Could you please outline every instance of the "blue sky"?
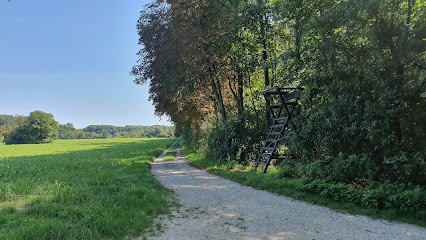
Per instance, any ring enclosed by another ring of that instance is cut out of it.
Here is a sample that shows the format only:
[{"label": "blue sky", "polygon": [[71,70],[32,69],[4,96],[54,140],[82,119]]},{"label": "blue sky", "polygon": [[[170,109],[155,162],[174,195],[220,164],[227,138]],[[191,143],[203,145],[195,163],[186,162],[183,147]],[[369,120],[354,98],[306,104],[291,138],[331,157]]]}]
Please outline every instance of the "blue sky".
[{"label": "blue sky", "polygon": [[133,125],[152,125],[157,124],[170,125],[166,118],[160,119],[154,116],[154,108],[148,100],[148,86],[139,86],[133,83],[129,73],[137,58],[136,53],[142,47],[137,45],[138,39],[136,28],[139,12],[148,0],[23,0],[0,0],[0,114],[14,114],[28,115],[31,111],[39,110],[53,114],[56,120],[61,123],[72,122],[76,128],[83,128],[90,124]]}]

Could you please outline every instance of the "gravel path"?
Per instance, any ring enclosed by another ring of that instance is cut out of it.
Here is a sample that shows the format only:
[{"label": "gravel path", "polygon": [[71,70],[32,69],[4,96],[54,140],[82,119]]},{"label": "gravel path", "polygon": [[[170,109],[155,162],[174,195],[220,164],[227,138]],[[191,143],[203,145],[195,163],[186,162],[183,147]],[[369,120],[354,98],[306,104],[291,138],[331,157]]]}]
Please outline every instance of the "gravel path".
[{"label": "gravel path", "polygon": [[162,184],[176,193],[181,205],[179,209],[172,213],[176,216],[170,219],[166,217],[159,221],[165,228],[164,232],[151,239],[192,239],[196,240],[213,239],[291,239],[315,240],[326,239],[384,239],[388,240],[399,239],[426,239],[426,229],[405,224],[393,223],[381,220],[373,220],[366,217],[340,213],[326,208],[298,201],[241,185],[190,166],[178,147],[177,157],[172,161],[162,161],[162,154],[153,162],[151,171]]}]

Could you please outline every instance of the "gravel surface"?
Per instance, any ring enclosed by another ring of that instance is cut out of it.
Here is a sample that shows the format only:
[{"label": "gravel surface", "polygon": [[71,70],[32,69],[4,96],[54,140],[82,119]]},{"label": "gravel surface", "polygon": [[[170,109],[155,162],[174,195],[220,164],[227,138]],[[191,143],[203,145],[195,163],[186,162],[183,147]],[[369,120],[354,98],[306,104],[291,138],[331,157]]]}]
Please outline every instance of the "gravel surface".
[{"label": "gravel surface", "polygon": [[157,236],[153,236],[148,239],[192,239],[196,240],[211,239],[301,239],[305,240],[313,239],[317,240],[324,239],[384,239],[388,240],[399,239],[426,239],[426,229],[406,224],[392,223],[382,220],[373,220],[367,217],[340,213],[327,208],[298,201],[241,185],[193,167],[188,164],[179,147],[175,161],[163,161],[161,154],[152,165],[152,172],[163,185],[175,192],[181,205],[179,209],[173,211],[174,218],[163,217],[160,221],[164,231]]}]

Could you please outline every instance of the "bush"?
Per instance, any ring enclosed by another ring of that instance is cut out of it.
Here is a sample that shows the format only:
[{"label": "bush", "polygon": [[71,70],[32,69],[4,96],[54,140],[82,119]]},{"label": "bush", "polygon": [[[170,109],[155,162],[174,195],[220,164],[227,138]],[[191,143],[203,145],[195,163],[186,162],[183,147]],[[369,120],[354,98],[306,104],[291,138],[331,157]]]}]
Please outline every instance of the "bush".
[{"label": "bush", "polygon": [[418,186],[413,188],[408,185],[404,184],[396,184],[387,183],[377,186],[372,186],[368,189],[362,190],[362,195],[361,202],[362,206],[369,208],[390,209],[397,209],[404,212],[411,212],[424,211],[426,208],[426,191]]},{"label": "bush", "polygon": [[239,162],[247,162],[253,158],[251,155],[252,146],[260,142],[260,137],[264,134],[259,133],[259,129],[255,129],[253,128],[243,120],[238,118],[227,119],[226,123],[216,122],[207,135],[207,155],[210,159],[217,160],[236,160]]},{"label": "bush", "polygon": [[324,159],[307,162],[292,159],[290,160],[284,160],[281,164],[280,169],[282,177],[289,178],[296,178],[305,177],[323,179],[332,182],[339,182],[351,184],[358,184],[365,187],[374,182],[387,183],[406,184],[426,186],[426,168],[425,155],[421,153],[410,154],[402,152],[394,157],[383,158],[382,163],[377,163],[371,159],[370,154],[353,154],[346,157],[341,153],[334,157],[324,157]]},{"label": "bush", "polygon": [[232,119],[224,123],[220,122],[216,122],[212,129],[210,134],[207,139],[208,153],[207,151],[208,156],[214,159],[219,160],[232,159],[236,159],[238,153],[241,147],[249,142],[250,138],[246,133],[247,131],[244,126],[240,121],[236,119]]},{"label": "bush", "polygon": [[185,142],[188,146],[192,148],[196,148],[200,147],[199,141],[200,141],[200,133],[201,132],[192,130],[192,128],[188,126],[184,126],[180,131],[183,138]]},{"label": "bush", "polygon": [[393,157],[385,158],[381,172],[382,174],[381,178],[393,182],[404,183],[408,184],[409,183],[416,185],[417,184],[421,185],[426,186],[426,168],[425,155],[422,153],[409,154],[402,152],[398,155]]},{"label": "bush", "polygon": [[54,119],[52,114],[41,112],[43,111],[35,111],[30,113],[29,117],[24,120],[23,124],[10,133],[5,137],[5,144],[30,144],[49,143],[58,138],[58,129],[59,131],[58,123]]},{"label": "bush", "polygon": [[355,182],[363,182],[367,180],[370,182],[376,172],[375,166],[367,154],[354,154],[349,156],[345,158],[341,152],[337,157],[329,158],[329,160],[326,167],[324,168],[326,172],[326,178],[331,181],[350,183]]}]

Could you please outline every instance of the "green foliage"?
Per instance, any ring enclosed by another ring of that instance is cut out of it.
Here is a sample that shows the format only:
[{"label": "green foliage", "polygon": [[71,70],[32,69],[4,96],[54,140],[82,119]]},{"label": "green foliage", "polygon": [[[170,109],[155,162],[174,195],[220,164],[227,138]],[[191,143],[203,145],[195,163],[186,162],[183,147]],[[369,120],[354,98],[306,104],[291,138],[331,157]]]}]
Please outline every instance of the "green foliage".
[{"label": "green foliage", "polygon": [[18,124],[18,122],[17,117],[15,117],[11,115],[0,114],[0,126],[12,124]]},{"label": "green foliage", "polygon": [[[173,126],[164,126],[160,125],[146,126],[127,126],[121,127],[109,125],[91,125],[83,129],[76,129],[72,123],[58,124],[58,139],[85,139],[108,138],[131,138],[152,137],[156,138],[159,137],[164,138],[169,137],[173,137],[178,134]],[[29,117],[5,115],[0,115],[0,142],[4,141],[5,135],[8,140],[7,144],[26,143],[32,141],[35,139],[29,139],[28,135],[33,135],[39,132],[43,132],[47,130],[35,126],[43,123],[28,123],[28,121],[24,127],[24,122]],[[38,131],[34,130],[31,134],[29,131],[30,128],[38,128]]]},{"label": "green foliage", "polygon": [[260,135],[259,130],[254,128],[250,124],[237,118],[229,119],[224,123],[217,121],[210,129],[205,129],[209,132],[206,133],[207,137],[207,150],[206,155],[210,157],[213,160],[237,160],[240,162],[246,162],[253,160],[249,154],[250,148],[254,144],[260,141],[259,136]]},{"label": "green foliage", "polygon": [[[278,177],[293,179],[309,179],[309,189],[302,190],[341,201],[347,196],[353,203],[367,207],[384,208],[388,205],[400,210],[405,207],[397,200],[407,196],[421,202],[416,194],[424,194],[426,183],[426,110],[426,14],[424,1],[363,0],[345,1],[332,0],[262,1],[184,1],[178,3],[171,1],[155,1],[142,11],[138,26],[142,49],[139,53],[140,59],[132,71],[138,84],[144,83],[151,79],[150,92],[157,114],[169,116],[189,146],[196,148],[214,162],[225,162],[229,167],[235,162],[247,164],[256,157],[260,140],[264,136],[270,116],[260,93],[268,86],[291,86],[304,88],[300,105],[296,110],[292,120],[298,126],[298,133],[289,132],[281,142],[283,151],[292,157],[285,160],[279,168],[269,170],[279,172]],[[360,190],[354,196],[347,186],[354,186]]]},{"label": "green foliage", "polygon": [[[407,2],[381,1],[370,1],[364,4],[356,4],[352,2],[332,3],[328,6],[321,6],[323,14],[310,17],[306,23],[306,30],[303,34],[303,44],[307,47],[301,55],[307,60],[303,66],[308,75],[302,76],[302,84],[306,86],[301,116],[297,119],[303,127],[298,137],[294,139],[291,149],[304,161],[327,161],[331,158],[337,171],[343,176],[345,167],[354,168],[348,171],[386,171],[389,159],[405,156],[412,160],[416,154],[425,155],[424,149],[426,129],[424,124],[426,117],[424,109],[426,102],[421,96],[426,87],[424,80],[424,68],[415,63],[424,63],[425,46],[422,42],[425,36],[426,25],[419,22],[424,18],[424,3],[411,1],[407,7]],[[388,172],[388,178],[383,174],[370,175],[377,181],[398,181]],[[399,165],[396,174],[414,174],[414,179],[420,177],[416,171],[407,169],[403,171]]]},{"label": "green foliage", "polygon": [[89,135],[100,136],[104,138],[115,137],[135,138],[146,137],[174,137],[174,127],[170,126],[155,125],[151,126],[130,126],[130,125],[122,127],[115,126],[109,125],[90,125],[85,128],[81,130]]},{"label": "green foliage", "polygon": [[184,140],[187,145],[195,148],[200,146],[201,144],[199,143],[200,139],[200,131],[192,131],[194,130],[190,127],[188,126],[184,126],[179,129],[180,133]]},{"label": "green foliage", "polygon": [[177,204],[170,190],[165,189],[150,173],[149,165],[164,149],[173,143],[176,139],[105,139],[83,140],[57,140],[51,144],[15,145],[0,145],[0,239],[118,239],[144,237],[154,229],[154,218],[161,214],[170,214],[169,207]]},{"label": "green foliage", "polygon": [[25,119],[25,117],[17,115],[17,116],[8,115],[0,114],[0,143],[4,141],[5,136],[9,134],[15,130],[19,125],[23,125],[22,124]]},{"label": "green foliage", "polygon": [[73,125],[74,124],[68,123],[64,125],[63,124],[59,124],[59,139],[89,139],[102,138],[102,135],[99,134],[86,132],[80,129],[75,129]]},{"label": "green foliage", "polygon": [[22,125],[21,125],[5,137],[5,144],[31,144],[48,143],[58,138],[58,123],[54,119],[52,114],[45,113],[41,111],[35,111],[30,113],[29,117],[25,119]]},{"label": "green foliage", "polygon": [[395,157],[387,158],[382,163],[378,164],[371,160],[368,154],[351,155],[346,157],[341,153],[336,157],[328,157],[324,159],[311,162],[296,161],[293,159],[283,161],[280,166],[280,169],[283,173],[283,177],[293,178],[306,177],[323,179],[332,182],[340,182],[350,184],[356,184],[363,187],[366,187],[374,182],[404,184],[425,186],[426,178],[425,158],[423,154],[419,153],[409,155],[405,153],[401,153]]}]

